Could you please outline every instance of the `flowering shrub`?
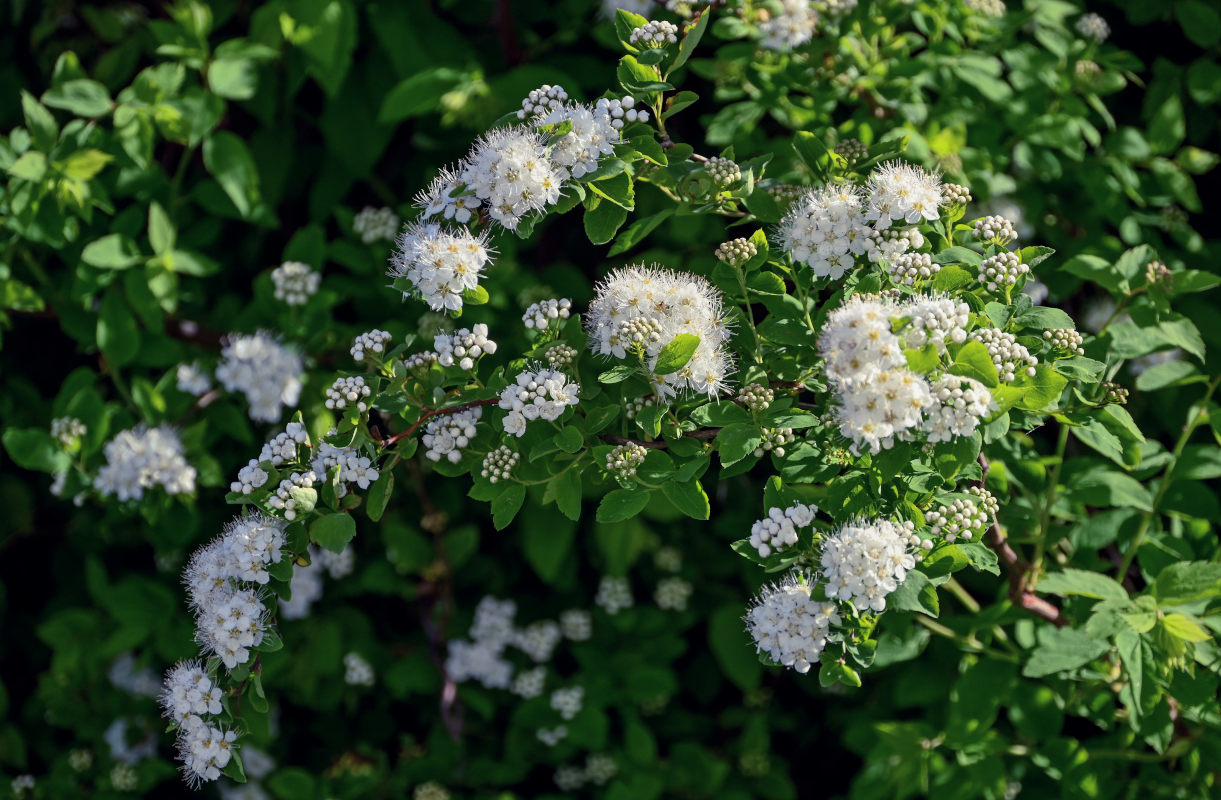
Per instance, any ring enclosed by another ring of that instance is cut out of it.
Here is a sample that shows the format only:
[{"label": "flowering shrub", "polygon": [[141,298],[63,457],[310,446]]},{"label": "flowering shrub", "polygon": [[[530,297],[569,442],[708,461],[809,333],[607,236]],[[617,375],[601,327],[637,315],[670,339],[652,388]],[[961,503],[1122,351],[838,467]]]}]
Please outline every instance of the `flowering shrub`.
[{"label": "flowering shrub", "polygon": [[[1109,22],[1065,4],[781,3],[607,3],[594,39],[619,53],[554,73],[525,65],[494,79],[452,60],[473,49],[432,12],[369,6],[378,56],[356,61],[356,5],[270,2],[242,17],[226,3],[177,2],[162,20],[82,11],[98,30],[142,32],[91,65],[64,49],[41,94],[21,93],[21,123],[2,141],[5,321],[16,332],[51,330],[68,362],[28,361],[26,336],[7,336],[4,450],[22,471],[5,480],[19,513],[1,548],[53,554],[57,574],[79,578],[23,637],[52,656],[4,656],[0,716],[29,694],[20,719],[75,731],[69,751],[0,717],[0,758],[16,796],[147,791],[168,777],[170,740],[188,785],[220,784],[223,796],[538,796],[553,789],[610,797],[811,795],[810,751],[847,746],[862,764],[821,763],[852,796],[1039,794],[1202,796],[1216,789],[1219,567],[1212,480],[1220,475],[1208,303],[1194,296],[1221,283],[1200,258],[1208,244],[1168,209],[1200,210],[1191,173],[1208,171],[1217,156],[1188,144],[1181,98],[1165,93],[1144,136],[1102,99],[1136,80],[1137,60],[1108,42]],[[325,106],[293,157],[281,114]],[[62,550],[29,540],[35,506],[68,533]],[[1221,39],[1215,12],[1184,1],[1184,28],[1218,28],[1205,48]],[[523,46],[505,2],[496,29],[507,58]],[[402,120],[412,129],[410,170],[391,141]],[[1083,204],[1083,185],[1102,174],[1108,201]],[[807,731],[815,707],[831,724]]]}]

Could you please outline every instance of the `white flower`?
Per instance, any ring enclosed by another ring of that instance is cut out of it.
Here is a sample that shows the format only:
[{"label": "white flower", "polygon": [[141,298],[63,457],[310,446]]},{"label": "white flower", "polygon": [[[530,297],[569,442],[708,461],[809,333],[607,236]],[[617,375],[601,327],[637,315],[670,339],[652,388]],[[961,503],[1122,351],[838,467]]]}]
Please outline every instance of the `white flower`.
[{"label": "white flower", "polygon": [[592,636],[592,618],[588,611],[581,609],[570,609],[561,613],[560,620],[560,625],[563,635],[567,638],[574,641],[586,641]]},{"label": "white flower", "polygon": [[183,363],[178,365],[176,369],[176,387],[179,391],[199,397],[211,389],[211,378],[201,367],[198,362],[189,364]]},{"label": "white flower", "polygon": [[551,421],[558,420],[568,406],[578,405],[580,388],[579,384],[569,382],[568,376],[561,372],[540,367],[534,370],[529,369],[518,374],[515,383],[505,388],[499,399],[499,407],[509,412],[501,422],[506,432],[519,437],[525,433],[526,421],[536,419]]},{"label": "white flower", "polygon": [[414,202],[422,211],[421,217],[425,219],[439,215],[444,219],[465,225],[480,207],[481,203],[471,190],[467,188],[457,174],[449,170],[441,170],[428,188],[417,195]]},{"label": "white flower", "polygon": [[452,334],[440,333],[434,337],[434,346],[438,363],[445,367],[457,366],[461,369],[467,371],[473,370],[478,359],[485,354],[495,354],[498,344],[488,338],[488,325],[481,323],[473,325],[471,329],[462,328]]},{"label": "white flower", "polygon": [[584,688],[579,686],[555,690],[550,697],[550,704],[553,709],[559,712],[560,716],[566,721],[572,720],[581,710],[583,706]]},{"label": "white flower", "polygon": [[1018,342],[1013,334],[994,328],[981,328],[970,333],[970,339],[985,344],[1002,381],[1013,382],[1018,372],[1023,372],[1029,377],[1034,377],[1036,373],[1035,367],[1039,364],[1037,358],[1031,355],[1026,347]]},{"label": "white flower", "polygon": [[809,0],[779,0],[780,10],[758,25],[761,35],[760,46],[767,49],[779,51],[788,51],[804,45],[811,40],[818,22],[818,16],[813,9]]},{"label": "white flower", "polygon": [[859,188],[848,184],[840,184],[812,190],[795,203],[779,225],[780,241],[794,262],[803,263],[810,267],[816,276],[839,279],[855,265],[855,258],[867,253],[871,246],[870,229],[863,211],[863,199]]},{"label": "white flower", "polygon": [[701,277],[660,268],[638,265],[615,270],[598,287],[586,319],[591,349],[604,356],[621,359],[636,351],[642,352],[647,370],[653,370],[661,351],[682,333],[697,336],[700,341],[689,362],[676,372],[653,376],[653,391],[664,399],[682,390],[715,396],[725,389],[733,366],[727,345],[730,334],[720,292]]},{"label": "white flower", "polygon": [[802,674],[807,673],[813,664],[817,663],[826,643],[831,626],[841,623],[835,603],[814,601],[808,584],[798,575],[792,573],[779,583],[764,587],[760,595],[745,617],[747,629],[755,643],[758,652],[766,653],[769,658]]},{"label": "white flower", "polygon": [[513,679],[510,689],[513,693],[525,699],[529,699],[540,696],[545,688],[546,668],[541,665],[532,669],[521,672]]},{"label": "white flower", "polygon": [[451,414],[433,416],[426,425],[421,440],[426,449],[425,457],[435,462],[443,457],[453,464],[461,461],[462,453],[476,434],[476,426],[482,415],[482,407],[476,406]]},{"label": "white flower", "polygon": [[340,579],[352,573],[355,563],[355,553],[350,543],[339,554],[324,548],[311,549],[311,561],[322,567],[332,579]]},{"label": "white flower", "polygon": [[282,513],[284,519],[291,521],[296,519],[296,508],[297,500],[293,496],[293,491],[301,489],[311,489],[318,477],[311,469],[303,472],[293,472],[280,481],[274,495],[267,499],[268,505]]},{"label": "white flower", "polygon": [[515,230],[526,215],[543,209],[559,200],[561,188],[570,173],[550,158],[546,138],[540,133],[528,127],[495,128],[483,135],[462,164],[459,179],[487,206],[489,216],[508,230]]},{"label": "white flower", "polygon": [[204,724],[188,729],[183,729],[178,740],[178,757],[183,763],[183,772],[189,784],[194,788],[201,783],[217,780],[231,759],[237,735],[235,731]]},{"label": "white flower", "polygon": [[321,275],[311,269],[309,265],[299,262],[286,262],[272,271],[271,276],[274,286],[274,297],[291,306],[305,305],[311,296],[316,293],[320,285]]},{"label": "white flower", "polygon": [[520,454],[511,450],[506,446],[500,445],[484,458],[480,475],[494,484],[503,479],[508,479],[511,475],[512,471],[520,459]]},{"label": "white flower", "polygon": [[511,683],[513,665],[502,656],[503,648],[488,642],[471,642],[460,639],[452,639],[448,646],[448,656],[445,663],[446,674],[453,680],[458,683],[474,680],[487,688],[509,689]]},{"label": "white flower", "polygon": [[985,259],[981,262],[978,272],[978,282],[986,286],[989,292],[995,292],[1002,288],[1012,287],[1020,277],[1030,272],[1029,265],[1021,263],[1017,253],[1006,251]]},{"label": "white flower", "polygon": [[412,794],[412,800],[450,800],[451,794],[442,786],[434,781],[428,781],[415,788]]},{"label": "white flower", "polygon": [[282,345],[269,334],[261,332],[253,335],[232,334],[226,339],[222,351],[222,360],[216,371],[216,376],[227,391],[244,393],[250,406],[248,415],[255,421],[274,422],[278,420],[285,406],[293,407],[297,405],[302,387],[304,368],[301,358],[293,349]]},{"label": "white flower", "polygon": [[587,754],[584,772],[586,779],[598,786],[602,786],[614,777],[617,773],[618,769],[613,757],[605,753]]},{"label": "white flower", "polygon": [[566,297],[561,299],[551,299],[531,304],[526,310],[522,317],[523,323],[527,329],[543,330],[549,327],[550,321],[555,320],[568,319],[571,314],[572,301]]},{"label": "white flower", "polygon": [[198,661],[183,661],[167,672],[159,698],[163,711],[163,715],[179,728],[190,728],[204,724],[203,716],[219,716],[224,710],[222,703],[223,689],[213,682]]},{"label": "white flower", "polygon": [[350,652],[344,656],[345,675],[344,680],[348,685],[357,686],[372,686],[375,681],[375,675],[372,666],[356,652]]},{"label": "white flower", "polygon": [[268,461],[277,466],[297,459],[299,445],[309,446],[310,442],[308,435],[303,425],[298,422],[289,422],[286,427],[285,431],[277,435],[264,445],[255,463]]},{"label": "white flower", "polygon": [[964,302],[955,300],[947,296],[937,295],[929,297],[921,297],[897,310],[897,315],[910,317],[910,324],[902,333],[908,348],[920,349],[930,342],[935,345],[939,353],[944,353],[948,342],[960,344],[967,340],[966,328],[969,322],[970,307]]},{"label": "white flower", "polygon": [[333,410],[341,410],[352,404],[362,413],[369,409],[365,399],[371,396],[371,389],[366,383],[364,378],[360,376],[351,376],[336,379],[332,385],[326,391],[325,407]]},{"label": "white flower", "polygon": [[72,448],[87,432],[87,426],[78,419],[71,417],[61,417],[51,420],[50,431],[52,436],[65,448]]},{"label": "white flower", "polygon": [[475,235],[465,229],[448,229],[436,224],[415,224],[399,235],[396,241],[398,250],[391,256],[389,275],[405,278],[433,311],[454,311],[463,308],[463,292],[477,288],[484,268],[492,261],[486,232]]},{"label": "white flower", "polygon": [[159,486],[169,495],[194,493],[197,471],[185,461],[183,446],[175,428],[165,425],[152,429],[141,425],[133,429],[121,432],[103,447],[106,463],[98,471],[92,483],[103,496],[115,495],[120,501],[143,499],[144,490]]},{"label": "white flower", "polygon": [[654,599],[659,608],[666,610],[682,611],[686,610],[689,599],[693,591],[692,583],[675,576],[668,576],[660,580],[654,592]]},{"label": "white flower", "polygon": [[515,631],[512,640],[512,644],[537,663],[542,663],[550,660],[555,648],[562,637],[561,628],[555,621],[540,621],[532,624],[523,629]]},{"label": "white flower", "polygon": [[928,436],[928,440],[933,443],[948,441],[955,437],[971,435],[982,420],[989,415],[992,404],[992,395],[984,385],[973,379],[946,373],[931,385],[931,392],[937,404],[927,412],[927,418],[922,427]]},{"label": "white flower", "polygon": [[[935,510],[928,511],[924,518],[932,536],[944,538],[948,542],[954,542],[959,538],[970,541],[989,525],[989,515],[973,500],[960,498],[952,501],[949,506],[941,505]],[[927,549],[931,549],[933,543],[929,540]]]},{"label": "white flower", "polygon": [[925,411],[934,405],[929,385],[926,379],[904,368],[896,368],[876,372],[867,382],[840,384],[837,388],[838,405],[834,411],[841,433],[852,442],[850,449],[857,454],[862,447],[875,454],[893,446],[896,437],[902,440],[910,438],[909,430],[919,428]]},{"label": "white flower", "polygon": [[380,474],[369,457],[361,455],[357,450],[346,447],[341,448],[324,442],[319,445],[314,459],[311,463],[311,468],[315,476],[326,476],[333,467],[339,467],[338,478],[344,484],[354,483],[362,489],[368,489],[371,484],[379,479]]},{"label": "white flower", "polygon": [[819,560],[819,576],[825,583],[827,596],[852,602],[859,611],[884,611],[886,606],[885,597],[893,592],[915,566],[913,545],[919,541],[912,532],[912,523],[896,524],[886,520],[859,520],[845,525],[824,540]]},{"label": "white flower", "polygon": [[857,296],[828,314],[818,340],[819,355],[825,360],[825,372],[828,378],[840,384],[865,382],[882,370],[899,368],[906,365],[902,344],[897,336],[891,332],[891,318],[898,315],[897,308],[884,301]]},{"label": "white flower", "polygon": [[609,116],[611,126],[617,130],[621,129],[628,122],[647,122],[651,116],[646,110],[635,108],[635,99],[629,95],[616,99],[599,98],[594,107],[595,113],[601,113]]},{"label": "white flower", "polygon": [[632,30],[629,39],[629,43],[640,46],[644,49],[663,48],[667,45],[677,43],[678,27],[669,21],[654,20]]},{"label": "white flower", "polygon": [[796,544],[798,540],[797,528],[806,527],[813,522],[817,507],[798,503],[787,508],[771,507],[766,517],[755,522],[752,526],[749,541],[762,558],[767,558],[772,552],[786,549]]},{"label": "white flower", "polygon": [[353,231],[367,244],[380,240],[393,240],[401,224],[401,220],[391,208],[375,208],[366,206],[353,218]]},{"label": "white flower", "polygon": [[1100,43],[1104,41],[1109,37],[1110,29],[1105,19],[1096,13],[1091,12],[1082,15],[1077,21],[1075,26],[1077,31],[1084,37]]},{"label": "white flower", "polygon": [[522,108],[517,112],[518,119],[524,120],[539,115],[545,115],[549,112],[561,107],[569,96],[562,86],[556,85],[544,84],[538,88],[530,91],[527,97],[521,103]]},{"label": "white flower", "polygon": [[940,207],[946,203],[940,179],[919,167],[901,162],[889,162],[874,170],[867,182],[867,198],[866,219],[873,221],[878,229],[888,228],[893,222],[915,224],[924,221],[935,221],[940,215]]},{"label": "white flower", "polygon": [[355,361],[364,361],[367,353],[372,354],[379,360],[385,350],[385,346],[393,338],[388,332],[376,329],[358,335],[354,340],[350,352]]},{"label": "white flower", "polygon": [[608,614],[613,615],[633,605],[633,599],[629,582],[623,577],[604,575],[601,580],[595,598],[595,603],[602,608]]},{"label": "white flower", "polygon": [[539,125],[557,125],[564,122],[571,122],[571,130],[560,137],[551,147],[550,158],[558,169],[567,171],[574,178],[580,178],[596,170],[600,159],[614,153],[614,145],[621,141],[619,127],[614,124],[617,120],[612,117],[609,105],[594,105],[571,104],[556,108],[546,116],[535,121]]}]

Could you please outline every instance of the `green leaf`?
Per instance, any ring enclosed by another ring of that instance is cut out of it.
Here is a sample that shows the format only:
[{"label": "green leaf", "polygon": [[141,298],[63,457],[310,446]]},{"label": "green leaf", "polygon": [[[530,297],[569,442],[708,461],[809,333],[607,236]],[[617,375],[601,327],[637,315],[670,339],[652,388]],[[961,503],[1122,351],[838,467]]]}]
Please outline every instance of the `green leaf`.
[{"label": "green leaf", "polygon": [[683,513],[687,516],[699,520],[708,520],[710,516],[710,505],[708,497],[698,479],[685,482],[669,480],[662,484],[663,494]]},{"label": "green leaf", "polygon": [[835,161],[835,157],[832,151],[826,146],[821,137],[807,131],[798,131],[794,136],[793,147],[797,154],[813,173],[817,182],[825,182],[830,178]]},{"label": "green leaf", "polygon": [[219,184],[243,218],[249,217],[259,201],[259,177],[253,158],[244,142],[236,135],[227,131],[216,131],[204,139],[203,156],[205,166]]},{"label": "green leaf", "polygon": [[1060,328],[1075,329],[1074,319],[1061,309],[1042,306],[1035,306],[1016,315],[1014,322],[1022,328],[1027,328],[1041,331]]},{"label": "green leaf", "polygon": [[659,353],[652,371],[658,375],[666,375],[674,373],[686,366],[694,354],[700,343],[700,338],[692,334],[679,334]]},{"label": "green leaf", "polygon": [[224,775],[236,783],[241,784],[246,783],[247,779],[240,753],[240,748],[232,748],[230,759],[223,771]]},{"label": "green leaf", "polygon": [[1039,638],[1040,644],[1035,648],[1025,666],[1022,674],[1028,677],[1041,677],[1078,668],[1101,656],[1109,650],[1109,644],[1104,640],[1094,638],[1080,630],[1072,628],[1041,629]]},{"label": "green leaf", "polygon": [[355,519],[347,513],[332,513],[315,520],[311,525],[309,531],[310,540],[315,543],[335,553],[340,553],[354,537],[356,533]]},{"label": "green leaf", "polygon": [[127,307],[119,291],[112,287],[104,296],[101,306],[96,328],[97,343],[107,360],[113,367],[119,367],[131,361],[138,352],[140,343],[139,331],[131,311]]},{"label": "green leaf", "polygon": [[1221,563],[1214,562],[1194,561],[1192,562],[1171,564],[1160,572],[1154,582],[1153,592],[1160,606],[1172,606],[1190,603],[1207,598],[1216,598],[1221,595]]},{"label": "green leaf", "polygon": [[7,173],[23,180],[34,182],[40,181],[45,177],[47,169],[47,159],[43,153],[35,150],[27,152],[6,168]]},{"label": "green leaf", "polygon": [[107,90],[104,85],[96,81],[82,78],[65,81],[44,93],[41,99],[45,105],[68,111],[78,116],[90,118],[100,117],[110,112],[113,104]]},{"label": "green leaf", "polygon": [[694,24],[686,27],[684,36],[680,43],[678,55],[668,71],[667,75],[671,74],[686,63],[703,36],[708,26],[712,15],[710,9],[706,8],[701,10]]},{"label": "green leaf", "polygon": [[62,171],[64,175],[75,180],[88,181],[98,174],[114,157],[109,154],[92,148],[77,151],[71,155],[63,162]]},{"label": "green leaf", "polygon": [[9,428],[3,432],[2,439],[5,449],[16,464],[25,469],[54,474],[66,471],[71,466],[71,459],[49,432],[39,429],[25,429]]},{"label": "green leaf", "polygon": [[526,492],[525,487],[518,483],[510,483],[505,488],[492,502],[493,521],[494,527],[498,530],[504,530],[514,519],[524,503]]},{"label": "green leaf", "polygon": [[612,240],[618,230],[626,220],[628,213],[627,209],[614,203],[595,198],[597,203],[587,208],[584,214],[584,227],[589,240],[594,244],[606,244]]},{"label": "green leaf", "polygon": [[1194,364],[1187,361],[1169,361],[1156,364],[1143,372],[1137,377],[1135,385],[1138,390],[1144,392],[1149,392],[1190,382],[1192,378],[1199,380],[1205,379]]},{"label": "green leaf", "polygon": [[379,111],[378,121],[382,123],[393,123],[410,117],[422,115],[439,109],[444,95],[462,84],[463,78],[462,73],[450,67],[438,66],[418,72],[402,81],[386,94]]},{"label": "green leaf", "polygon": [[565,560],[571,551],[576,532],[575,525],[549,525],[527,524],[523,526],[523,551],[527,561],[543,581],[548,584],[555,584]]},{"label": "green leaf", "polygon": [[630,176],[624,171],[606,178],[585,184],[587,188],[597,195],[629,211],[634,209],[635,202],[634,185]]},{"label": "green leaf", "polygon": [[934,291],[943,292],[951,292],[975,281],[975,275],[962,268],[951,264],[943,266],[933,277],[931,286]]},{"label": "green leaf", "polygon": [[762,677],[762,666],[754,655],[753,648],[743,624],[741,604],[727,603],[712,613],[708,621],[708,642],[713,654],[726,677],[744,691],[750,691],[758,687]]},{"label": "green leaf", "polygon": [[1190,642],[1203,642],[1208,641],[1213,637],[1201,627],[1194,619],[1183,614],[1169,614],[1162,618],[1161,623],[1168,632],[1180,639]]},{"label": "green leaf", "polygon": [[1075,595],[1098,599],[1112,599],[1127,600],[1128,594],[1120,584],[1108,576],[1099,573],[1078,569],[1070,568],[1047,574],[1039,581],[1038,588],[1042,591],[1060,595]]},{"label": "green leaf", "polygon": [[257,89],[257,67],[253,60],[245,58],[219,58],[210,64],[207,71],[208,86],[216,95],[235,100],[248,100],[254,97]]},{"label": "green leaf", "polygon": [[36,148],[44,153],[49,153],[58,142],[59,130],[54,118],[50,111],[44,106],[29,92],[22,90],[21,95],[21,102],[26,126]]},{"label": "green leaf", "polygon": [[563,515],[574,521],[578,521],[580,517],[582,504],[582,485],[581,474],[579,470],[574,468],[566,470],[551,480],[551,485],[555,487],[554,492],[557,507]]},{"label": "green leaf", "polygon": [[581,431],[573,425],[567,425],[554,438],[555,445],[562,451],[568,453],[578,453],[584,446],[584,437]]},{"label": "green leaf", "polygon": [[667,208],[655,214],[636,220],[630,225],[616,238],[607,255],[614,256],[627,251],[643,240],[650,233],[673,214],[675,210]]},{"label": "green leaf", "polygon": [[148,227],[149,240],[155,254],[160,255],[173,249],[176,239],[176,231],[172,221],[161,205],[154,200],[149,206]]},{"label": "green leaf", "polygon": [[1036,374],[1033,378],[1023,372],[1018,375],[1013,385],[1017,388],[1024,390],[1017,407],[1030,411],[1041,411],[1058,401],[1068,380],[1044,362],[1035,366]]},{"label": "green leaf", "polygon": [[[995,388],[999,384],[997,371],[985,345],[976,341],[968,341],[958,352],[949,370],[953,374],[972,378],[991,388]],[[1059,379],[1063,382],[1063,378],[1057,375]]]},{"label": "green leaf", "polygon": [[366,497],[365,509],[370,520],[377,523],[382,517],[393,492],[395,480],[392,469],[387,465],[380,471],[378,480],[369,488]]},{"label": "green leaf", "polygon": [[1152,511],[1152,496],[1147,488],[1130,475],[1109,467],[1097,466],[1072,476],[1068,483],[1068,487],[1074,500],[1094,507],[1130,507],[1145,511]]},{"label": "green leaf", "polygon": [[739,461],[749,455],[759,446],[761,439],[759,430],[755,425],[738,423],[726,426],[718,433],[715,442],[723,466],[728,466]]},{"label": "green leaf", "polygon": [[487,304],[490,300],[490,295],[486,288],[482,285],[478,285],[473,289],[468,289],[463,291],[462,296],[466,304],[471,305],[482,305]]},{"label": "green leaf", "polygon": [[142,262],[144,258],[136,244],[131,240],[119,234],[108,234],[86,245],[81,254],[81,260],[87,264],[101,269],[120,270],[128,268]]},{"label": "green leaf", "polygon": [[609,370],[602,372],[598,377],[599,383],[611,385],[621,382],[637,374],[636,369],[627,365],[620,364],[613,367]]},{"label": "green leaf", "polygon": [[929,578],[922,571],[908,571],[904,579],[886,599],[887,608],[921,613],[936,618],[939,614],[939,603],[936,590]]},{"label": "green leaf", "polygon": [[650,496],[649,492],[623,489],[617,489],[610,492],[602,498],[596,513],[597,522],[607,523],[624,521],[633,517],[640,513],[648,503]]}]

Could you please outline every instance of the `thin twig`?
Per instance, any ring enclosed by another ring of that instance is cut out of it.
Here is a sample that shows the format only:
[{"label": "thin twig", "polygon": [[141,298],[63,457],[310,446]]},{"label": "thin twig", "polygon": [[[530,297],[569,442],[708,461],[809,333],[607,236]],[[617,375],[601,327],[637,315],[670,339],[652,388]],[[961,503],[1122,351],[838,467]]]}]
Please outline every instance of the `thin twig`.
[{"label": "thin twig", "polygon": [[389,448],[401,440],[409,437],[425,422],[430,418],[457,413],[475,407],[495,404],[499,402],[499,396],[488,399],[473,401],[455,406],[438,409],[427,409],[408,429],[382,441],[382,449]]}]

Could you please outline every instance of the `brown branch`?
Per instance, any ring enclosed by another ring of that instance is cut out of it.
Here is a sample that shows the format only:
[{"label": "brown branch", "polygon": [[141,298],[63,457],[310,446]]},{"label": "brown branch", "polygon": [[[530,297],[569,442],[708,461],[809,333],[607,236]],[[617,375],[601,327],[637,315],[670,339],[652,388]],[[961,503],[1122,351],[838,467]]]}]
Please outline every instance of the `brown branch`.
[{"label": "brown branch", "polygon": [[[598,437],[603,441],[615,444],[634,444],[651,449],[667,449],[668,445],[662,440],[640,440],[608,434],[602,434]],[[721,429],[717,428],[705,428],[682,434],[684,438],[689,438],[701,440],[709,440],[714,439]]]},{"label": "brown branch", "polygon": [[499,402],[500,397],[494,397],[485,400],[473,401],[456,406],[438,409],[429,409],[406,430],[392,436],[381,443],[383,449],[392,446],[401,440],[409,437],[425,422],[430,418],[457,413],[475,407],[495,404]]},{"label": "brown branch", "polygon": [[[1061,614],[1060,609],[1028,588],[1028,581],[1032,567],[1009,543],[995,515],[985,535],[986,542],[996,553],[1007,574],[1009,583],[1009,599],[1016,605],[1043,619],[1053,623],[1058,627],[1064,627],[1068,624]],[[978,459],[982,469],[982,475],[978,485],[983,489],[990,466],[988,459],[981,453]]]}]

